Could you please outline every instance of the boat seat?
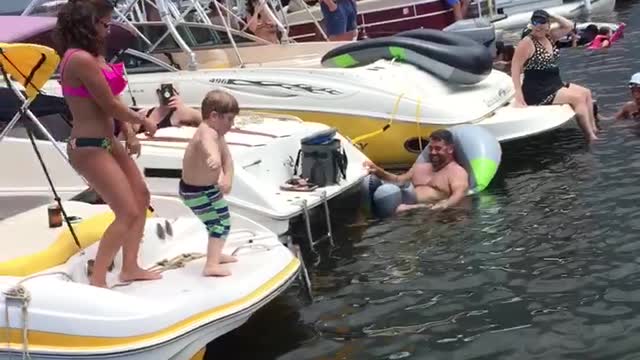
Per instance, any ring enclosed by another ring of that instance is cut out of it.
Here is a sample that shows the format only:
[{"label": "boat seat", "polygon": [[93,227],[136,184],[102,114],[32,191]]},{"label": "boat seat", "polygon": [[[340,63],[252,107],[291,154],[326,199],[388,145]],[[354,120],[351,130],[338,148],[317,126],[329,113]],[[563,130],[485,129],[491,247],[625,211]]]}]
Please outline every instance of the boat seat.
[{"label": "boat seat", "polygon": [[[0,276],[26,276],[63,264],[79,250],[69,229],[64,221],[61,227],[49,228],[48,221],[48,205],[43,205],[0,221],[0,233],[4,234],[0,242],[0,248],[4,249],[0,253]],[[68,217],[76,216],[82,219],[72,224],[74,230],[83,249],[98,241],[106,229],[114,219],[114,215],[107,205],[96,205],[75,201],[62,202]]]}]

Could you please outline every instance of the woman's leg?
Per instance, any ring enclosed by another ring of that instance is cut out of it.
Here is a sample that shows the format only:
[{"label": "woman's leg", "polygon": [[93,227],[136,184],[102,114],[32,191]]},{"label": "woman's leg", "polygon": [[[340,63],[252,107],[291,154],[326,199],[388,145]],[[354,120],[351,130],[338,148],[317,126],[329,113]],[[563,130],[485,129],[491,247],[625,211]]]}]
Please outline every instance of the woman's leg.
[{"label": "woman's leg", "polygon": [[581,128],[585,137],[589,143],[598,139],[592,126],[590,118],[589,110],[584,99],[584,95],[581,91],[571,87],[567,88],[563,87],[557,92],[552,104],[570,104],[576,114],[578,124]]},{"label": "woman's leg", "polygon": [[146,184],[134,160],[128,155],[127,151],[122,144],[118,142],[114,142],[112,149],[113,156],[126,177],[137,206],[136,220],[130,229],[129,235],[124,239],[123,248],[123,267],[120,276],[121,281],[132,281],[152,275],[147,271],[142,269],[138,266],[138,259],[140,243],[143,236],[146,219],[146,212],[150,204],[150,194]]},{"label": "woman's leg", "polygon": [[[106,271],[132,228],[138,220],[139,214],[138,205],[135,200],[126,176],[114,158],[107,150],[100,148],[87,148],[69,150],[69,156],[72,166],[89,182],[91,186],[110,207],[115,215],[115,219],[105,231],[99,245],[95,260],[93,271],[90,280],[90,284],[95,286],[106,287]],[[145,278],[149,279],[158,278],[157,273],[155,277],[149,276]]]},{"label": "woman's leg", "polygon": [[571,83],[568,89],[574,89],[579,92],[583,94],[585,103],[589,112],[589,114],[591,125],[595,133],[597,133],[598,129],[594,112],[592,94],[590,90],[582,86]]}]

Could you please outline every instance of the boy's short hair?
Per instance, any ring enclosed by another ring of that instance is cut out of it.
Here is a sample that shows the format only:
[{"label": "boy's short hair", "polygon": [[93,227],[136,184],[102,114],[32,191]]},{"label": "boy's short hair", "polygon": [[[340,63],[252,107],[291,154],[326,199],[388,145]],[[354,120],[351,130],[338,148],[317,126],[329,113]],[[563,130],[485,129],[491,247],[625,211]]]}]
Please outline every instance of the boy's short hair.
[{"label": "boy's short hair", "polygon": [[209,117],[212,112],[215,112],[221,114],[228,113],[239,114],[239,106],[237,101],[234,96],[223,90],[212,90],[207,93],[204,98],[201,105],[201,112],[203,120]]}]

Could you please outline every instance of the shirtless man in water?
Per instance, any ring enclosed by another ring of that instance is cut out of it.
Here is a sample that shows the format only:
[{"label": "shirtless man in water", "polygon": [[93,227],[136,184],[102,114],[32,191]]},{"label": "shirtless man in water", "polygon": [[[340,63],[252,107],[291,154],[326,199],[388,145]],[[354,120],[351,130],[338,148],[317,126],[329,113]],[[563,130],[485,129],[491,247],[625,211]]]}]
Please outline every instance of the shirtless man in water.
[{"label": "shirtless man in water", "polygon": [[[396,209],[397,213],[417,208],[444,209],[458,205],[465,197],[469,187],[467,171],[454,160],[454,146],[452,133],[447,130],[441,129],[433,132],[430,136],[429,147],[422,152],[412,167],[404,174],[396,175],[386,171],[369,161],[365,161],[364,165],[370,173],[388,183],[402,184],[411,181],[415,189],[417,204],[402,204]],[[430,162],[427,162],[427,155]]]},{"label": "shirtless man in water", "polygon": [[629,119],[640,120],[640,72],[633,74],[630,80],[628,85],[631,92],[632,98],[633,100],[626,103],[623,106],[615,115],[615,119],[620,120],[625,119]]}]

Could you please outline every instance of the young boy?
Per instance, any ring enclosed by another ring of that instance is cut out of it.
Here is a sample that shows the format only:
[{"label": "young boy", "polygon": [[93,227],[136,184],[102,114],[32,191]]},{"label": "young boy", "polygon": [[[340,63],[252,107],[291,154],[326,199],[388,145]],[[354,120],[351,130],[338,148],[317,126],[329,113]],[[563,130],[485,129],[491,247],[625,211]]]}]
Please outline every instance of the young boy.
[{"label": "young boy", "polygon": [[202,102],[201,109],[203,122],[199,125],[184,154],[182,176],[179,188],[179,193],[184,202],[205,225],[209,235],[206,264],[203,272],[205,276],[228,276],[232,273],[220,264],[238,261],[234,256],[222,254],[222,249],[230,229],[230,214],[222,194],[229,194],[233,177],[233,164],[230,152],[224,137],[233,125],[234,119],[239,112],[239,107],[236,99],[225,91],[216,90],[208,92]]}]

